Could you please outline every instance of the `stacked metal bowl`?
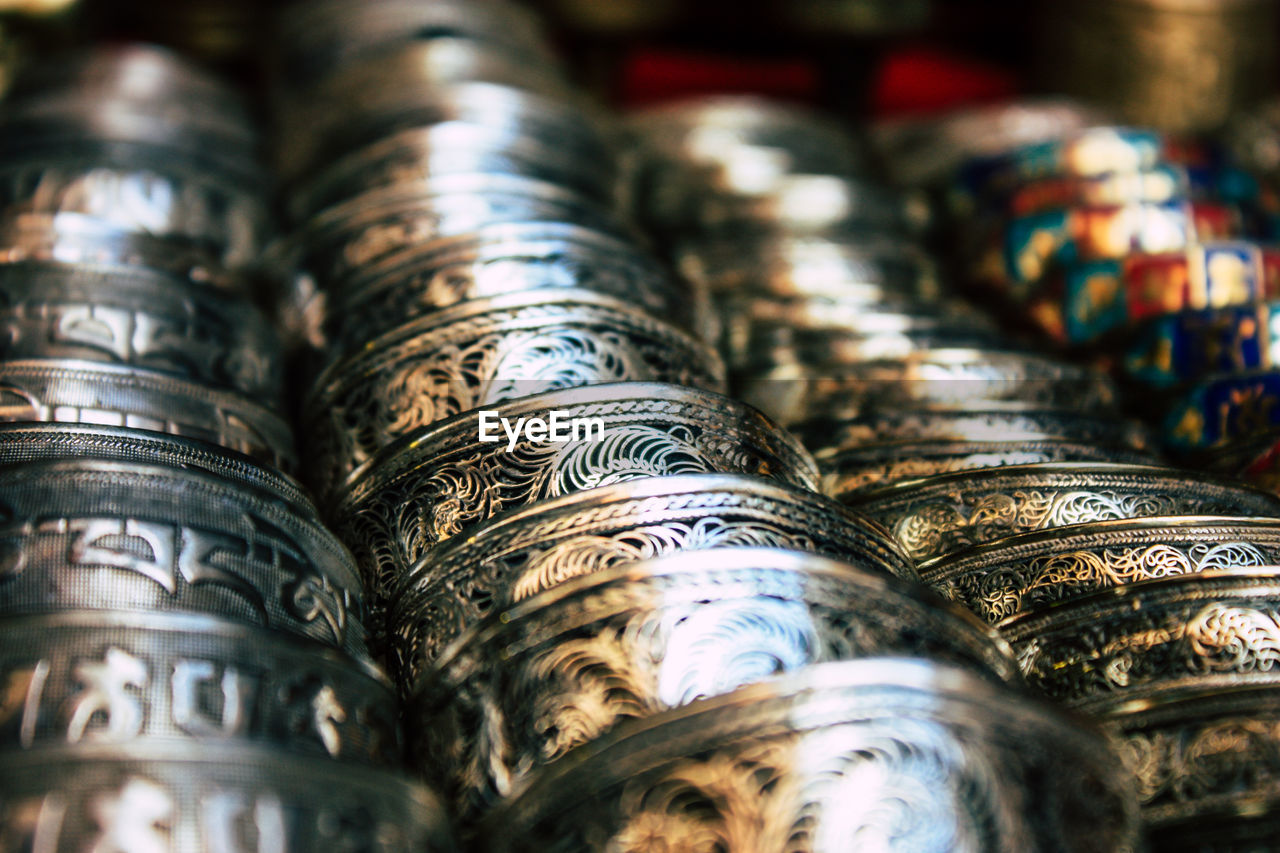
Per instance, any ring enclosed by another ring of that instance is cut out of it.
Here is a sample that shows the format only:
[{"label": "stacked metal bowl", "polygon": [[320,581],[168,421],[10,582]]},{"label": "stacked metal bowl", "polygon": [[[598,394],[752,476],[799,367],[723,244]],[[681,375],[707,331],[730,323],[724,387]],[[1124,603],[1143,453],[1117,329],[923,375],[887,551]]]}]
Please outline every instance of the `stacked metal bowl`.
[{"label": "stacked metal bowl", "polygon": [[[1257,849],[1274,836],[1280,799],[1268,735],[1276,694],[1270,663],[1279,560],[1280,500],[1237,479],[1166,465],[1136,465],[1113,456],[1100,461],[986,467],[873,486],[844,495],[851,507],[884,523],[913,558],[924,582],[988,620],[1012,644],[1027,681],[1058,703],[1089,713],[1124,741],[1127,760],[1138,776],[1147,841],[1154,850]],[[970,277],[1002,309],[1035,320],[1045,341],[1092,356],[1107,352],[1120,371],[1123,402],[1138,412],[1169,411],[1170,401],[1195,401],[1206,429],[1161,430],[1166,447],[1207,442],[1208,433],[1237,424],[1248,395],[1196,398],[1193,383],[1221,370],[1240,322],[1235,313],[1258,312],[1271,250],[1255,243],[1207,241],[1205,231],[1237,237],[1270,215],[1257,183],[1210,152],[1144,131],[1103,127],[1071,130],[967,162],[951,187],[952,204],[967,224]],[[1076,395],[1080,419],[1099,410]]]},{"label": "stacked metal bowl", "polygon": [[304,490],[284,472],[295,464],[291,430],[281,415],[282,363],[274,329],[249,283],[266,235],[265,183],[257,167],[253,126],[234,92],[202,71],[157,48],[130,46],[95,50],[29,68],[0,107],[0,439],[1,549],[0,590],[0,847],[6,850],[362,850],[400,852],[452,849],[441,806],[402,772],[396,691],[366,652],[358,576],[349,552],[323,525]]},{"label": "stacked metal bowl", "polygon": [[[279,152],[295,227],[275,255],[294,269],[294,292],[309,301],[318,375],[304,409],[309,477],[328,517],[355,554],[370,604],[372,640],[406,698],[405,725],[413,767],[445,792],[462,836],[482,850],[836,850],[863,843],[887,850],[1125,849],[1136,827],[1131,785],[1112,743],[1094,727],[1019,690],[1010,651],[990,627],[916,583],[914,566],[881,526],[818,494],[819,469],[801,444],[763,413],[723,393],[726,369],[705,335],[717,334],[701,282],[684,280],[646,250],[615,205],[615,131],[576,99],[526,20],[501,2],[378,3],[302,5],[285,14]],[[846,164],[847,137],[831,133],[812,144],[817,161]],[[665,192],[692,186],[680,173],[663,175]],[[1087,838],[1066,828],[1087,821]]]}]

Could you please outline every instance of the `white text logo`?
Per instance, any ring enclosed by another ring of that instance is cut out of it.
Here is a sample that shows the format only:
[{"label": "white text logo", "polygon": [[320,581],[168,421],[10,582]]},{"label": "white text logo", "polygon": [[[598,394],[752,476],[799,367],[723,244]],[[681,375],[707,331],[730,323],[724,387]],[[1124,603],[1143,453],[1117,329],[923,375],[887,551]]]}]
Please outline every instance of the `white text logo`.
[{"label": "white text logo", "polygon": [[478,440],[483,443],[495,443],[501,441],[504,434],[508,442],[507,450],[511,453],[521,439],[533,444],[590,441],[600,441],[604,438],[605,423],[601,417],[587,418],[572,416],[568,412],[552,410],[547,418],[534,416],[511,419],[500,416],[496,410],[481,410],[479,414]]}]

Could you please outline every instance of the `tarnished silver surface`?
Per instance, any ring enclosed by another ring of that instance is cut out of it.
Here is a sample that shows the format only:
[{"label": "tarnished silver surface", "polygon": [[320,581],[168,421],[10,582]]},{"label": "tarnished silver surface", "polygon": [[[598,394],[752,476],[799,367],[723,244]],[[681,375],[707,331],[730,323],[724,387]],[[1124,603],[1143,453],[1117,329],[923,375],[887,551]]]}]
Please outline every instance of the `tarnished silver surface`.
[{"label": "tarnished silver surface", "polygon": [[1062,602],[1046,613],[1027,613],[1003,621],[998,627],[1017,652],[1019,665],[1029,684],[1055,700],[1090,712],[1097,706],[1118,700],[1159,702],[1162,692],[1183,689],[1222,689],[1251,685],[1280,685],[1280,670],[1272,666],[1280,644],[1280,569],[1237,562],[1220,571],[1204,570],[1194,575],[1162,576]]},{"label": "tarnished silver surface", "polygon": [[219,853],[234,849],[320,851],[357,850],[372,853],[432,853],[455,850],[440,801],[419,785],[386,770],[354,767],[323,758],[290,758],[268,748],[116,745],[76,745],[5,757],[6,772],[0,778],[0,849],[74,853],[100,851]]},{"label": "tarnished silver surface", "polygon": [[391,255],[444,238],[467,235],[482,227],[500,223],[556,222],[620,234],[621,227],[605,207],[567,188],[517,175],[464,173],[439,176],[424,181],[402,182],[375,189],[323,210],[309,220],[294,237],[299,257],[298,264],[327,288],[338,287],[351,275],[359,277],[366,268]]},{"label": "tarnished silver surface", "polygon": [[877,659],[825,664],[625,725],[546,769],[516,799],[486,822],[486,851],[598,851],[602,850],[713,849],[734,853],[772,853],[860,849],[915,853],[945,853],[1005,850],[1114,851],[1133,849],[1137,843],[1137,812],[1132,784],[1114,746],[1090,724],[1020,694],[985,682],[962,670],[922,661]]},{"label": "tarnished silver surface", "polygon": [[1280,810],[1280,687],[1258,685],[1228,689],[1167,690],[1155,702],[1117,697],[1117,701],[1095,705],[1105,727],[1119,741],[1130,766],[1135,768],[1145,830],[1153,849],[1195,848],[1221,850],[1265,850],[1276,836],[1276,815]]},{"label": "tarnished silver surface", "polygon": [[288,504],[299,515],[312,518],[317,514],[308,492],[294,479],[273,467],[264,465],[236,451],[198,440],[144,430],[94,424],[64,423],[0,423],[0,467],[27,462],[83,459],[165,466],[206,472],[256,491],[266,491]]},{"label": "tarnished silver surface", "polygon": [[1280,516],[1280,497],[1244,487],[1238,482],[1214,478],[1180,469],[1103,463],[1043,463],[954,473],[896,483],[884,489],[855,493],[848,502],[854,509],[886,525],[909,555],[922,561],[1008,535],[1103,520],[1182,515]]},{"label": "tarnished silver surface", "polygon": [[308,638],[359,654],[364,648],[360,586],[350,554],[318,521],[301,515],[272,494],[202,472],[134,463],[76,459],[17,464],[0,469],[0,502],[9,509],[0,533],[0,613],[15,615],[70,609],[201,613]]},{"label": "tarnished silver surface", "polygon": [[1150,431],[1136,422],[1104,417],[1076,408],[1045,408],[1036,404],[1012,402],[991,402],[978,407],[924,407],[876,409],[862,416],[836,420],[818,419],[789,427],[821,458],[825,459],[845,450],[856,452],[860,447],[874,453],[873,446],[882,445],[884,453],[891,451],[889,445],[958,442],[1026,442],[1065,441],[1129,452],[1154,451],[1157,441]]},{"label": "tarnished silver surface", "polygon": [[323,472],[313,480],[318,491],[327,493],[385,446],[409,432],[466,411],[487,408],[512,399],[574,387],[626,381],[653,381],[724,391],[724,366],[715,352],[691,336],[621,300],[583,290],[555,288],[470,301],[421,317],[366,343],[364,347],[330,366],[316,381],[315,390],[303,408],[312,441],[309,454]]},{"label": "tarnished silver surface", "polygon": [[820,661],[875,656],[922,657],[957,663],[1003,680],[1013,676],[1012,661],[996,633],[957,608],[949,608],[919,585],[898,580],[880,571],[794,551],[742,548],[676,554],[572,580],[482,620],[455,641],[423,676],[408,704],[406,728],[415,765],[437,781],[465,823],[521,788],[532,772],[620,725]]},{"label": "tarnished silver surface", "polygon": [[610,233],[566,223],[501,223],[480,227],[465,235],[445,238],[395,253],[375,263],[370,263],[328,295],[328,326],[339,350],[398,327],[408,319],[465,301],[536,289],[578,288],[624,299],[654,314],[700,334],[709,328],[709,306],[698,290],[679,280],[629,241]]},{"label": "tarnished silver surface", "polygon": [[923,439],[850,446],[821,456],[822,492],[846,503],[861,490],[951,472],[1006,466],[1061,462],[1116,462],[1130,464],[1156,464],[1155,454],[1134,449],[1125,449],[1068,438],[1025,437],[1006,440]]},{"label": "tarnished silver surface", "polygon": [[790,488],[761,478],[718,474],[703,474],[643,479],[548,499],[503,514],[464,537],[457,537],[430,552],[385,593],[389,603],[387,633],[394,638],[390,663],[401,686],[410,687],[447,644],[485,616],[577,577],[678,552],[744,547],[774,547],[809,552],[914,579],[914,566],[881,527],[814,493]]},{"label": "tarnished silver surface", "polygon": [[952,600],[959,601],[990,622],[997,623],[1089,593],[1165,577],[1216,571],[1246,571],[1251,567],[1280,565],[1280,518],[1251,518],[1216,516],[1172,516],[1094,522],[1010,536],[918,565],[923,580]]},{"label": "tarnished silver surface", "polygon": [[279,400],[283,390],[283,358],[272,325],[262,312],[238,295],[134,266],[74,264],[43,261],[0,263],[0,357],[7,359],[60,358],[99,361],[159,370],[214,387],[230,389],[270,405]]},{"label": "tarnished silver surface", "polygon": [[520,436],[512,450],[504,436],[491,443],[479,443],[479,412],[465,413],[408,434],[355,472],[332,500],[330,516],[341,537],[353,550],[370,590],[388,589],[435,545],[503,511],[587,489],[655,476],[702,473],[760,474],[788,485],[812,489],[817,483],[816,465],[800,445],[758,412],[728,398],[694,389],[662,384],[632,382],[563,390],[494,406],[493,413],[515,425],[519,418],[549,419],[553,410],[566,419],[600,419],[603,432],[582,433],[580,440],[556,443]]},{"label": "tarnished silver surface", "polygon": [[286,470],[293,469],[295,460],[290,428],[279,416],[267,408],[240,395],[217,390],[155,371],[75,360],[30,359],[0,362],[0,422],[52,422],[106,424],[161,432],[203,440],[236,450]]},{"label": "tarnished silver surface", "polygon": [[7,618],[0,623],[0,671],[4,678],[7,712],[0,720],[0,750],[33,753],[62,744],[83,745],[169,743],[175,746],[260,744],[284,754],[312,755],[351,763],[391,768],[400,765],[396,700],[390,684],[371,664],[276,633],[231,624],[217,619],[186,615],[65,611],[41,616]]}]

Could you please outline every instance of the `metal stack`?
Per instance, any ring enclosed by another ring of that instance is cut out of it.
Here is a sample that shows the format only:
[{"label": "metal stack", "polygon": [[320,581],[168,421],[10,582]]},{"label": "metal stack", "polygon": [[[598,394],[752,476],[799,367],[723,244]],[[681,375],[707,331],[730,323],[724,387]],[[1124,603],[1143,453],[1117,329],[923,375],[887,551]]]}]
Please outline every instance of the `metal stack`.
[{"label": "metal stack", "polygon": [[[1024,677],[1052,699],[1094,716],[1123,741],[1129,764],[1137,774],[1147,839],[1154,849],[1261,849],[1273,843],[1277,824],[1273,724],[1277,696],[1270,660],[1275,645],[1280,501],[1239,481],[1181,467],[1079,464],[996,468],[905,483],[861,494],[853,506],[887,524],[916,558],[922,580],[994,624],[1014,647]],[[1119,377],[1127,405],[1154,422],[1165,449],[1186,461],[1230,459],[1234,443],[1270,429],[1259,411],[1270,358],[1264,340],[1275,249],[1253,240],[1273,217],[1267,190],[1209,146],[1189,144],[1152,131],[1101,126],[1060,130],[1039,141],[981,155],[961,168],[949,189],[952,209],[959,213],[969,280],[999,311],[1033,322],[1045,344],[1110,365]],[[1078,396],[1075,408],[1094,409]]]},{"label": "metal stack", "polygon": [[309,498],[282,469],[295,465],[291,431],[281,416],[282,359],[274,331],[250,284],[267,229],[268,184],[256,164],[254,127],[236,95],[210,76],[160,49],[127,45],[57,58],[21,74],[0,111],[0,324],[0,493],[4,508],[0,627],[4,700],[0,701],[0,846],[7,850],[379,850],[451,849],[439,805],[425,790],[401,774],[396,693],[365,650],[359,582],[350,554],[321,524]]},{"label": "metal stack", "polygon": [[[615,211],[614,132],[568,91],[525,17],[504,2],[380,2],[301,5],[286,11],[282,29],[278,152],[295,229],[279,254],[298,269],[292,289],[321,373],[304,408],[310,477],[334,526],[354,552],[374,611],[375,642],[406,698],[405,725],[414,767],[445,791],[463,837],[486,850],[653,849],[656,845],[731,850],[838,849],[851,843],[903,850],[1122,848],[1132,840],[1134,814],[1128,780],[1102,734],[1011,687],[1013,659],[991,628],[919,586],[912,564],[881,527],[817,493],[818,468],[797,440],[755,409],[721,393],[726,369],[700,335],[716,333],[704,292],[656,260]],[[813,156],[845,162],[845,137],[815,139]],[[663,187],[691,186],[680,163]],[[1088,842],[1066,828],[1077,818],[1091,825]]]}]

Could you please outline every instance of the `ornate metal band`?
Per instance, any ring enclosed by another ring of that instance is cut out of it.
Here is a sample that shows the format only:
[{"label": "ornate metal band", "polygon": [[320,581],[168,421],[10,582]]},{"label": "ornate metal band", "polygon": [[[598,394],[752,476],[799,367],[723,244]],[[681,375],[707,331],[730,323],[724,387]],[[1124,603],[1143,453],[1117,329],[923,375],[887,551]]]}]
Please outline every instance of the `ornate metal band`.
[{"label": "ornate metal band", "polygon": [[246,290],[245,284],[222,269],[208,250],[195,242],[156,236],[128,229],[92,216],[70,212],[46,214],[11,211],[0,215],[0,255],[6,262],[31,261],[58,261],[63,263],[122,264],[154,270],[227,290]]},{"label": "ornate metal band", "polygon": [[843,502],[850,502],[860,490],[952,472],[994,467],[1059,462],[1117,462],[1133,464],[1155,464],[1154,456],[1135,450],[1122,450],[1102,445],[1071,440],[1029,439],[996,441],[910,441],[854,447],[823,455],[823,492]]},{"label": "ornate metal band", "polygon": [[897,483],[882,490],[856,493],[848,504],[885,525],[913,559],[927,560],[1008,535],[1103,520],[1195,514],[1280,517],[1280,497],[1243,487],[1237,482],[1213,478],[1179,469],[1097,463],[1049,463],[953,473]]},{"label": "ornate metal band", "polygon": [[291,429],[276,413],[238,394],[221,391],[155,371],[74,360],[31,359],[0,362],[0,422],[47,422],[108,424],[184,436],[228,447],[288,471],[295,463]]},{"label": "ornate metal band", "polygon": [[137,267],[30,261],[0,265],[0,357],[7,359],[40,358],[86,359],[166,371],[191,380],[238,391],[254,399],[277,400],[282,393],[283,367],[277,339],[267,318],[247,300],[217,292],[213,288]]},{"label": "ornate metal band", "polygon": [[919,565],[920,577],[948,598],[962,603],[992,623],[1092,592],[1170,576],[1280,564],[1280,519],[1253,519],[1207,516],[1174,516],[1098,522],[1012,536]]},{"label": "ornate metal band", "polygon": [[80,459],[58,462],[34,462],[0,469],[0,505],[4,510],[0,531],[0,613],[15,614],[73,609],[208,613],[229,620],[295,634],[358,653],[363,649],[359,582],[349,553],[327,530],[268,493],[197,471]]},{"label": "ornate metal band", "polygon": [[1001,622],[1000,628],[1018,653],[1020,667],[1030,684],[1052,698],[1087,711],[1120,698],[1158,702],[1161,694],[1186,688],[1221,689],[1258,684],[1280,685],[1280,673],[1270,664],[1280,648],[1280,569],[1243,567],[1227,571],[1206,571],[1193,576],[1165,577],[1076,599],[1045,614],[1030,613]]},{"label": "ornate metal band", "polygon": [[723,391],[724,367],[716,353],[687,334],[620,301],[584,290],[560,290],[513,294],[469,302],[417,319],[379,338],[326,370],[305,408],[316,440],[309,453],[327,472],[316,488],[324,494],[399,436],[462,412],[489,407],[508,400],[573,387],[625,381],[654,381]]},{"label": "ornate metal band", "polygon": [[6,772],[0,780],[0,847],[11,850],[77,850],[183,851],[217,853],[231,849],[319,851],[358,850],[376,853],[432,853],[455,850],[439,802],[422,787],[396,774],[317,758],[288,757],[275,750],[222,747],[89,747],[82,745],[5,758]]},{"label": "ornate metal band", "polygon": [[709,305],[697,303],[700,296],[622,239],[605,232],[562,223],[512,223],[485,226],[466,236],[446,238],[393,255],[368,267],[329,294],[329,332],[341,350],[401,326],[405,320],[465,301],[530,290],[576,288],[619,298],[698,333],[706,330]]},{"label": "ornate metal band", "polygon": [[172,172],[169,159],[157,158],[150,167],[123,166],[113,167],[103,152],[93,152],[82,161],[40,157],[27,162],[7,161],[0,173],[0,204],[36,213],[80,213],[104,219],[119,226],[160,236],[171,235],[211,246],[230,267],[241,267],[255,260],[262,247],[268,216],[264,201],[247,191],[239,190],[218,176],[181,175]]},{"label": "ornate metal band", "polygon": [[389,603],[388,632],[394,639],[390,662],[402,687],[408,688],[450,642],[483,617],[573,578],[677,552],[737,547],[774,547],[815,553],[912,579],[915,569],[882,529],[826,498],[754,477],[711,474],[655,478],[602,487],[547,500],[505,513],[463,537],[456,537],[434,550],[384,594]]},{"label": "ornate metal band", "polygon": [[1171,845],[1191,830],[1215,828],[1216,844],[1231,850],[1230,841],[1237,832],[1265,847],[1264,839],[1274,838],[1274,815],[1280,801],[1280,690],[1274,684],[1224,690],[1216,687],[1200,691],[1170,691],[1155,702],[1137,701],[1094,706],[1126,754],[1127,763],[1135,769],[1144,824],[1153,844],[1159,839]]},{"label": "ornate metal band", "polygon": [[806,371],[810,381],[806,408],[808,417],[851,418],[883,408],[921,408],[932,404],[984,408],[984,402],[1019,402],[1046,408],[1066,408],[1089,411],[1109,410],[1115,402],[1115,389],[1105,375],[1083,367],[1029,353],[958,349],[952,350],[917,351],[902,359],[815,367]]},{"label": "ornate metal band", "polygon": [[[606,201],[616,174],[611,159],[580,114],[572,111],[534,121],[531,128],[526,120],[530,114],[493,112],[445,122],[435,106],[423,104],[386,116],[379,133],[366,126],[335,146],[342,154],[289,193],[287,208],[294,221],[302,221],[328,207],[372,189],[447,175],[483,173],[516,175],[568,187],[596,200]],[[519,91],[508,87],[472,83],[447,87],[453,91],[487,85],[493,90]],[[559,139],[540,138],[539,130],[548,131]],[[355,139],[362,135],[364,145]]]},{"label": "ornate metal band", "polygon": [[1106,447],[1130,452],[1154,449],[1157,443],[1154,436],[1145,428],[1133,422],[1103,417],[1078,410],[1044,408],[1033,404],[1006,403],[960,408],[893,408],[874,411],[854,418],[816,419],[791,428],[822,459],[844,450],[854,451],[869,445],[932,441],[941,442],[1022,442],[1065,441]]},{"label": "ornate metal band", "polygon": [[443,238],[468,234],[484,226],[500,223],[561,222],[615,233],[618,229],[607,210],[579,194],[555,184],[504,174],[455,174],[412,183],[377,188],[328,209],[312,218],[296,238],[302,258],[300,264],[329,289],[387,256]]},{"label": "ornate metal band", "polygon": [[312,518],[318,513],[305,489],[291,477],[235,451],[196,440],[144,430],[88,424],[44,423],[0,423],[0,467],[26,462],[83,459],[165,466],[203,471],[247,487],[252,491],[266,491],[289,505],[298,515]]},{"label": "ornate metal band", "polygon": [[1137,843],[1137,807],[1118,752],[1100,732],[1014,691],[987,684],[962,671],[922,661],[875,659],[826,664],[628,724],[545,769],[519,797],[494,813],[485,825],[486,849],[501,853],[555,849],[571,853],[608,849],[643,849],[655,842],[738,851],[840,850],[853,839],[884,850],[938,853],[957,850],[1124,850]]},{"label": "ornate metal band", "polygon": [[798,552],[746,548],[678,554],[577,579],[482,620],[449,647],[419,683],[407,710],[412,752],[421,771],[448,774],[439,780],[465,821],[522,786],[527,774],[622,723],[818,662],[873,656],[921,657],[957,663],[1004,679],[1012,675],[1012,663],[994,631],[925,593],[922,587],[850,565]]},{"label": "ornate metal band", "polygon": [[0,750],[38,750],[63,744],[126,744],[146,741],[207,742],[220,745],[254,742],[285,752],[388,767],[399,766],[396,698],[387,681],[369,665],[342,654],[273,633],[202,617],[69,611],[45,616],[9,618],[0,623],[0,673],[7,701],[0,708]]},{"label": "ornate metal band", "polygon": [[549,423],[554,411],[565,421],[586,425],[580,438],[558,443],[519,435],[513,448],[504,437],[478,444],[481,414],[471,411],[407,435],[355,473],[335,499],[331,517],[344,542],[352,548],[370,590],[388,589],[436,544],[501,512],[551,497],[652,476],[700,473],[739,473],[763,475],[800,488],[816,487],[816,465],[800,445],[757,412],[728,398],[694,389],[651,383],[618,383],[544,394],[495,406],[494,432],[501,432],[496,422],[535,418]]}]

